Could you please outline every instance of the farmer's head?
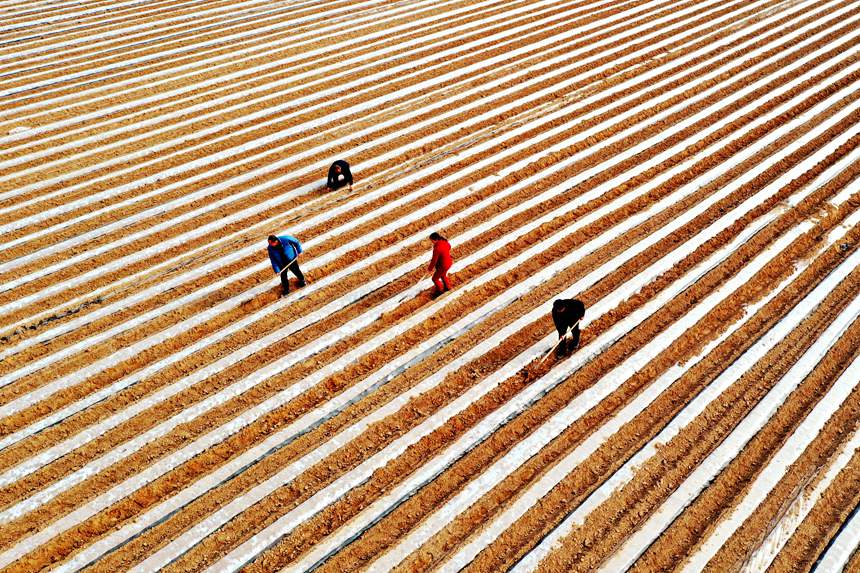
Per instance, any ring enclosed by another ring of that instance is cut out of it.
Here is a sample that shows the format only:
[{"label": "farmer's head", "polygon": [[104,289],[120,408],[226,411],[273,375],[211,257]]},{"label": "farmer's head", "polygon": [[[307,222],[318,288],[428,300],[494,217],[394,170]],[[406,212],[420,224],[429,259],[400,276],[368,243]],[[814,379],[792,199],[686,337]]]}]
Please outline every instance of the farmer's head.
[{"label": "farmer's head", "polygon": [[566,302],[562,299],[558,299],[553,302],[553,311],[559,312],[563,311],[566,307]]},{"label": "farmer's head", "polygon": [[340,174],[342,171],[342,169],[340,165],[335,163],[334,168],[335,173]]},{"label": "farmer's head", "polygon": [[278,246],[280,243],[279,239],[275,236],[271,234],[268,238],[268,244],[273,247]]},{"label": "farmer's head", "polygon": [[434,232],[430,234],[429,239],[434,242],[441,240],[443,240],[443,238],[438,232]]}]

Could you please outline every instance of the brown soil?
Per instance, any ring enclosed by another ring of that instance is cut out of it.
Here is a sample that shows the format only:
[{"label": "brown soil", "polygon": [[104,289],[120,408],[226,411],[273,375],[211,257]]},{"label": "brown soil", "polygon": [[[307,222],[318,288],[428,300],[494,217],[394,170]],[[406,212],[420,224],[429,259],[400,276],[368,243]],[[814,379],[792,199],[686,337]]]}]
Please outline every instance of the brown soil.
[{"label": "brown soil", "polygon": [[[394,3],[249,3],[238,21],[225,0],[159,1],[117,8],[102,0],[72,4],[4,4],[4,26],[23,26],[5,33],[0,57],[19,48],[40,53],[0,63],[6,91],[43,81],[51,85],[11,96],[2,129],[71,120],[71,124],[11,141],[6,159],[47,152],[1,172],[0,225],[25,221],[2,239],[24,241],[0,252],[0,263],[35,254],[38,258],[0,276],[3,282],[50,267],[56,270],[0,294],[0,342],[5,348],[116,302],[117,311],[0,360],[0,377],[189,294],[207,294],[1,387],[3,405],[105,359],[110,366],[0,420],[0,435],[9,435],[195,343],[207,341],[205,348],[0,452],[0,471],[78,434],[180,379],[355,290],[382,273],[428,253],[427,240],[414,241],[218,341],[210,337],[275,301],[275,288],[128,358],[121,351],[273,278],[268,269],[239,278],[262,254],[249,255],[204,275],[200,268],[260,241],[262,227],[290,229],[336,206],[348,209],[301,232],[302,241],[336,232],[303,255],[303,264],[354,241],[360,244],[308,273],[312,284],[360,262],[379,249],[437,229],[451,239],[460,260],[505,236],[513,240],[453,275],[460,298],[400,297],[423,276],[420,267],[171,397],[0,489],[0,508],[8,508],[305,345],[343,328],[371,309],[379,318],[195,419],[183,418],[173,430],[24,515],[0,524],[2,552],[149,466],[295,384],[378,335],[397,335],[199,455],[28,552],[2,571],[46,571],[125,525],[355,385],[378,378],[378,370],[522,281],[584,246],[582,257],[383,382],[89,565],[87,571],[127,570],[224,506],[477,347],[482,353],[425,391],[176,557],[167,571],[200,571],[496,373],[503,381],[280,539],[244,568],[255,572],[281,569],[314,548],[553,368],[558,361],[534,362],[520,373],[504,372],[511,359],[553,331],[546,315],[521,327],[497,347],[481,346],[491,334],[549,303],[571,284],[658,232],[759,165],[761,173],[578,294],[590,309],[669,255],[676,265],[589,323],[581,342],[588,345],[767,216],[779,215],[674,299],[498,428],[404,501],[393,502],[384,515],[321,565],[326,572],[363,569],[604,375],[656,338],[798,224],[814,224],[753,277],[548,444],[460,513],[398,566],[405,571],[434,569],[467,543],[566,455],[676,363],[696,363],[468,564],[467,571],[507,569],[546,535],[857,248],[860,228],[853,228],[834,246],[824,248],[823,238],[860,207],[860,195],[836,207],[828,201],[857,182],[860,164],[836,165],[860,145],[860,134],[837,146],[860,123],[858,70],[833,80],[858,62],[851,20],[860,10],[854,3],[727,3],[561,0],[488,25],[486,20],[532,4],[526,1],[427,3],[393,16]],[[860,290],[860,270],[855,270],[787,336],[587,517],[540,566],[542,571],[594,569],[646,521],[795,362]],[[854,323],[753,439],[639,559],[635,570],[667,570],[679,563],[730,510],[860,349],[860,322]],[[737,571],[800,493],[812,487],[860,420],[857,390],[708,565],[710,571]],[[856,458],[840,473],[774,561],[771,570],[808,570],[860,500]],[[361,165],[356,193],[294,193],[319,181],[319,174],[271,181],[334,156]],[[689,253],[684,246],[755,194],[828,145],[831,153]],[[218,229],[112,271],[107,265],[211,223]],[[466,241],[463,234],[549,190],[559,192]],[[744,317],[744,308],[773,293],[772,299],[703,358],[703,348]],[[213,185],[291,157],[281,170],[215,191]],[[168,177],[165,171],[270,138],[270,142]],[[845,114],[831,128],[779,160],[777,154],[836,114]],[[126,298],[180,273],[183,282],[133,305]],[[109,195],[35,224],[29,217],[103,192]],[[443,188],[424,192],[426,170],[453,156],[457,159],[432,177],[453,177]],[[227,224],[221,220],[274,197],[279,207]],[[526,159],[529,164],[497,180],[474,166],[487,158],[500,171]],[[785,202],[820,176],[827,182],[793,208]],[[631,229],[619,227],[665,198],[674,200]],[[687,168],[634,198],[629,194],[692,159]],[[413,193],[409,202],[359,225],[357,219]],[[486,199],[487,207],[444,228],[441,222]],[[183,224],[175,219],[220,199],[228,202]],[[539,245],[538,253],[505,274],[500,265]],[[200,104],[218,117],[178,126]],[[572,227],[623,196],[631,201],[576,228]],[[753,154],[750,148],[785,124],[791,130]],[[57,284],[66,285],[46,300],[10,307]],[[570,210],[527,233],[523,227],[564,206]],[[574,209],[571,202],[612,181],[610,190]],[[94,231],[98,234],[62,252],[51,245]],[[402,321],[423,308],[433,314],[407,331]],[[809,265],[781,292],[772,290],[802,262]],[[166,228],[119,247],[116,237],[149,232],[158,224]],[[669,136],[665,132],[708,107],[709,114]],[[439,200],[440,206],[421,220],[406,222],[413,212]],[[368,23],[327,32],[319,29],[365,16]],[[100,273],[77,287],[64,284],[95,268]],[[207,194],[185,205],[165,206],[196,191]],[[537,174],[536,182],[500,198],[513,185]],[[299,47],[295,35],[319,32],[314,42]],[[125,192],[121,187],[160,174],[162,178]],[[816,50],[824,51],[796,70],[785,69]],[[49,243],[30,234],[57,225]],[[571,189],[566,181],[589,170],[592,176]],[[99,230],[116,220],[125,226],[113,236]],[[361,239],[394,222],[393,230],[374,240]],[[608,21],[625,11],[623,25],[610,32]],[[645,168],[654,157],[677,146],[681,150]],[[766,82],[741,98],[737,93],[763,78]],[[385,194],[366,201],[365,192],[384,186]],[[351,52],[332,49],[346,40],[357,42]],[[490,38],[524,25],[515,38]],[[79,265],[63,264],[78,253],[89,257]],[[798,77],[820,65],[823,69],[801,83]],[[144,151],[115,167],[104,163]],[[106,39],[61,48],[99,34]],[[348,92],[335,89],[352,80],[360,84]],[[728,116],[748,105],[752,108],[729,123]],[[210,283],[224,279],[227,285],[208,293]],[[450,194],[472,187],[473,192],[456,200]],[[251,67],[283,63],[261,74]],[[431,81],[409,95],[392,94]],[[153,146],[187,136],[154,153]],[[225,55],[223,68],[206,60]],[[237,197],[257,184],[266,190]],[[319,71],[336,64],[336,76]]]}]

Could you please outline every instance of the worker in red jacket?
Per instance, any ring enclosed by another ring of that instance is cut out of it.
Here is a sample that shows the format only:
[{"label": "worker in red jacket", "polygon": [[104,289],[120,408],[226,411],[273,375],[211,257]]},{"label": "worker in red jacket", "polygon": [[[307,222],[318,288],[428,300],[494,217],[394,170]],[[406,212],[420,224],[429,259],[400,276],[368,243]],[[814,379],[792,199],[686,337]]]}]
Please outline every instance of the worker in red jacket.
[{"label": "worker in red jacket", "polygon": [[435,286],[433,295],[437,296],[451,289],[451,285],[447,273],[452,264],[452,258],[450,253],[451,247],[449,242],[437,232],[433,232],[429,237],[433,244],[432,258],[427,272],[433,273],[432,280]]}]

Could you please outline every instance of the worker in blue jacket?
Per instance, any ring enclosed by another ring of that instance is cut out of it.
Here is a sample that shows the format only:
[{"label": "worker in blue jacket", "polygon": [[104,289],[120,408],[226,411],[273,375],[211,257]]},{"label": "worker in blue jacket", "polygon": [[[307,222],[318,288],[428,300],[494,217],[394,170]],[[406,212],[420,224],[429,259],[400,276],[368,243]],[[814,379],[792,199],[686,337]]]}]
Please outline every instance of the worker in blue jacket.
[{"label": "worker in blue jacket", "polygon": [[304,287],[306,284],[305,278],[299,267],[297,260],[299,255],[302,251],[301,245],[298,239],[289,235],[278,236],[270,235],[268,238],[268,245],[267,249],[270,260],[275,273],[280,275],[283,295],[289,294],[289,280],[286,272],[289,268],[298,279],[298,287]]}]

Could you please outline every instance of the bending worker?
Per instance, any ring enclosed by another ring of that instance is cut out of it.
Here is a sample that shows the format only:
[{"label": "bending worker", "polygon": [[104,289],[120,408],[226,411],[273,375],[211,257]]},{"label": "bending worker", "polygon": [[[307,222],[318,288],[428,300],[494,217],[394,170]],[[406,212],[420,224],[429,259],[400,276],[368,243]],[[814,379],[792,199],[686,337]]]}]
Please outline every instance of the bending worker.
[{"label": "bending worker", "polygon": [[326,187],[330,190],[335,190],[349,184],[349,190],[353,191],[353,177],[350,170],[349,164],[343,160],[336,160],[329,168]]},{"label": "bending worker", "polygon": [[451,289],[451,285],[447,273],[452,264],[452,258],[450,253],[451,247],[449,242],[437,232],[433,232],[429,237],[433,245],[432,259],[427,271],[433,273],[432,280],[435,286],[433,297],[437,296]]},{"label": "bending worker", "polygon": [[280,275],[282,286],[282,293],[285,297],[289,292],[289,279],[286,271],[289,270],[293,272],[298,279],[298,287],[304,287],[306,284],[305,278],[299,267],[297,260],[299,255],[302,251],[301,245],[298,239],[289,235],[275,236],[271,234],[268,238],[268,245],[267,249],[270,260],[275,273]]},{"label": "bending worker", "polygon": [[585,309],[584,303],[577,299],[558,299],[553,302],[552,316],[553,321],[558,333],[560,342],[556,349],[556,355],[560,357],[565,356],[578,348],[580,337],[579,321],[584,317]]}]

